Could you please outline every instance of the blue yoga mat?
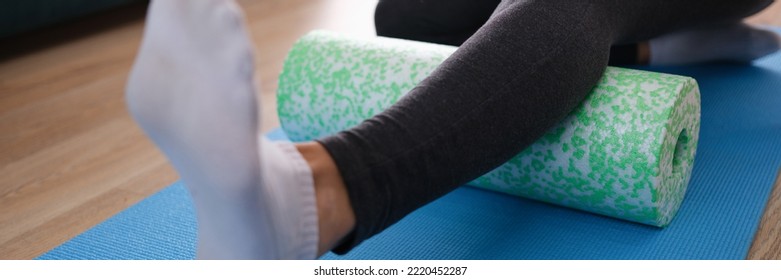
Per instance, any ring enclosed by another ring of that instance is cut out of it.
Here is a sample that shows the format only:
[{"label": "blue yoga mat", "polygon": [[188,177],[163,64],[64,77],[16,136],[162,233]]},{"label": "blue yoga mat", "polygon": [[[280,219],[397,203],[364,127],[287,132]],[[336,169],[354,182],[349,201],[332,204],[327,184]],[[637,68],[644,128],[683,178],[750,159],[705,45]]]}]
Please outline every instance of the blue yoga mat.
[{"label": "blue yoga mat", "polygon": [[[688,192],[678,215],[666,229],[660,229],[469,187],[462,187],[414,212],[398,223],[343,256],[328,254],[325,259],[744,259],[754,237],[777,172],[781,166],[781,51],[750,65],[733,65],[717,64],[683,67],[650,67],[642,69],[691,76],[699,82],[702,95],[702,118],[700,143]],[[196,224],[192,204],[182,183],[176,183],[110,219],[43,255],[39,259],[191,259],[195,256]],[[286,136],[277,129],[269,137],[279,140]]]}]

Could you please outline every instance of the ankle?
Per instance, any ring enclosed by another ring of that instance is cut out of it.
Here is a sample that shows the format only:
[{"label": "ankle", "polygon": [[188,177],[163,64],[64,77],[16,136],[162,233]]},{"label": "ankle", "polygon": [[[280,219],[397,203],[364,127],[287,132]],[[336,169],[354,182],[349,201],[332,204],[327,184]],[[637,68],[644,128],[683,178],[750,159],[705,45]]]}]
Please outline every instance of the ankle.
[{"label": "ankle", "polygon": [[314,142],[307,142],[305,143],[299,143],[295,145],[298,150],[311,168],[314,181],[318,216],[319,239],[318,250],[318,255],[322,255],[333,248],[352,231],[355,226],[355,215],[349,200],[346,187],[337,166],[327,151],[321,144]]}]

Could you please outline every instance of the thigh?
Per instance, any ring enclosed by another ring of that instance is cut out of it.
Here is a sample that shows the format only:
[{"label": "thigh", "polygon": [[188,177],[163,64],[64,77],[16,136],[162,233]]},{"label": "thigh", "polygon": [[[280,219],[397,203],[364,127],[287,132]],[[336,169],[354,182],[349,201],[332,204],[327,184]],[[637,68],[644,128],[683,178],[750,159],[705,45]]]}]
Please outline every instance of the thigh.
[{"label": "thigh", "polygon": [[375,11],[375,24],[378,35],[383,36],[454,45],[460,45],[484,24],[499,4],[500,0],[380,0]]}]

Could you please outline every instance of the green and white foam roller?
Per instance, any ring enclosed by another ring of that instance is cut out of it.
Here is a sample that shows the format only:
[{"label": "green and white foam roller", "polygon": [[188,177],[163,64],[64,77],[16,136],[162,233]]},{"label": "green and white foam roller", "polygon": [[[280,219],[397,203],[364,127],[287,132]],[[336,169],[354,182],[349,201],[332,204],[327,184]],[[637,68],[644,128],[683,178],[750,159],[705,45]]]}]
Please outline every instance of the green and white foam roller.
[{"label": "green and white foam roller", "polygon": [[[470,185],[645,224],[663,227],[671,221],[682,202],[690,177],[699,134],[700,114],[700,95],[695,79],[681,76],[609,67],[601,80],[586,100],[565,119],[532,145],[504,165],[473,181]],[[283,129],[292,141],[305,141],[332,134],[351,127],[389,107],[431,72],[454,51],[453,47],[386,38],[353,38],[317,31],[304,36],[296,43],[286,59],[279,81],[278,94],[278,112]]]}]

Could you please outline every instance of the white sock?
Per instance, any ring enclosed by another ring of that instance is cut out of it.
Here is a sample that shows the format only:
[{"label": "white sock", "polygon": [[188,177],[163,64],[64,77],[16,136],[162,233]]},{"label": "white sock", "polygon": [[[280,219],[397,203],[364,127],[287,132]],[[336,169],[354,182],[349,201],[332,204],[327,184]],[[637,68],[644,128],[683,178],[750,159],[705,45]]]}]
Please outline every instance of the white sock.
[{"label": "white sock", "polygon": [[696,29],[686,30],[666,35],[650,40],[649,44],[650,50],[650,65],[677,65],[715,61],[748,62],[777,51],[781,48],[781,37],[773,32],[753,27],[743,23],[705,27]]},{"label": "white sock", "polygon": [[258,135],[258,111],[254,81],[253,48],[245,29],[245,23],[239,7],[231,0],[156,0],[151,2],[144,38],[127,86],[127,102],[133,117],[170,160],[193,196],[198,218],[198,257],[228,259],[311,259],[317,257],[318,225],[312,174],[306,162],[291,143],[273,143]]}]

